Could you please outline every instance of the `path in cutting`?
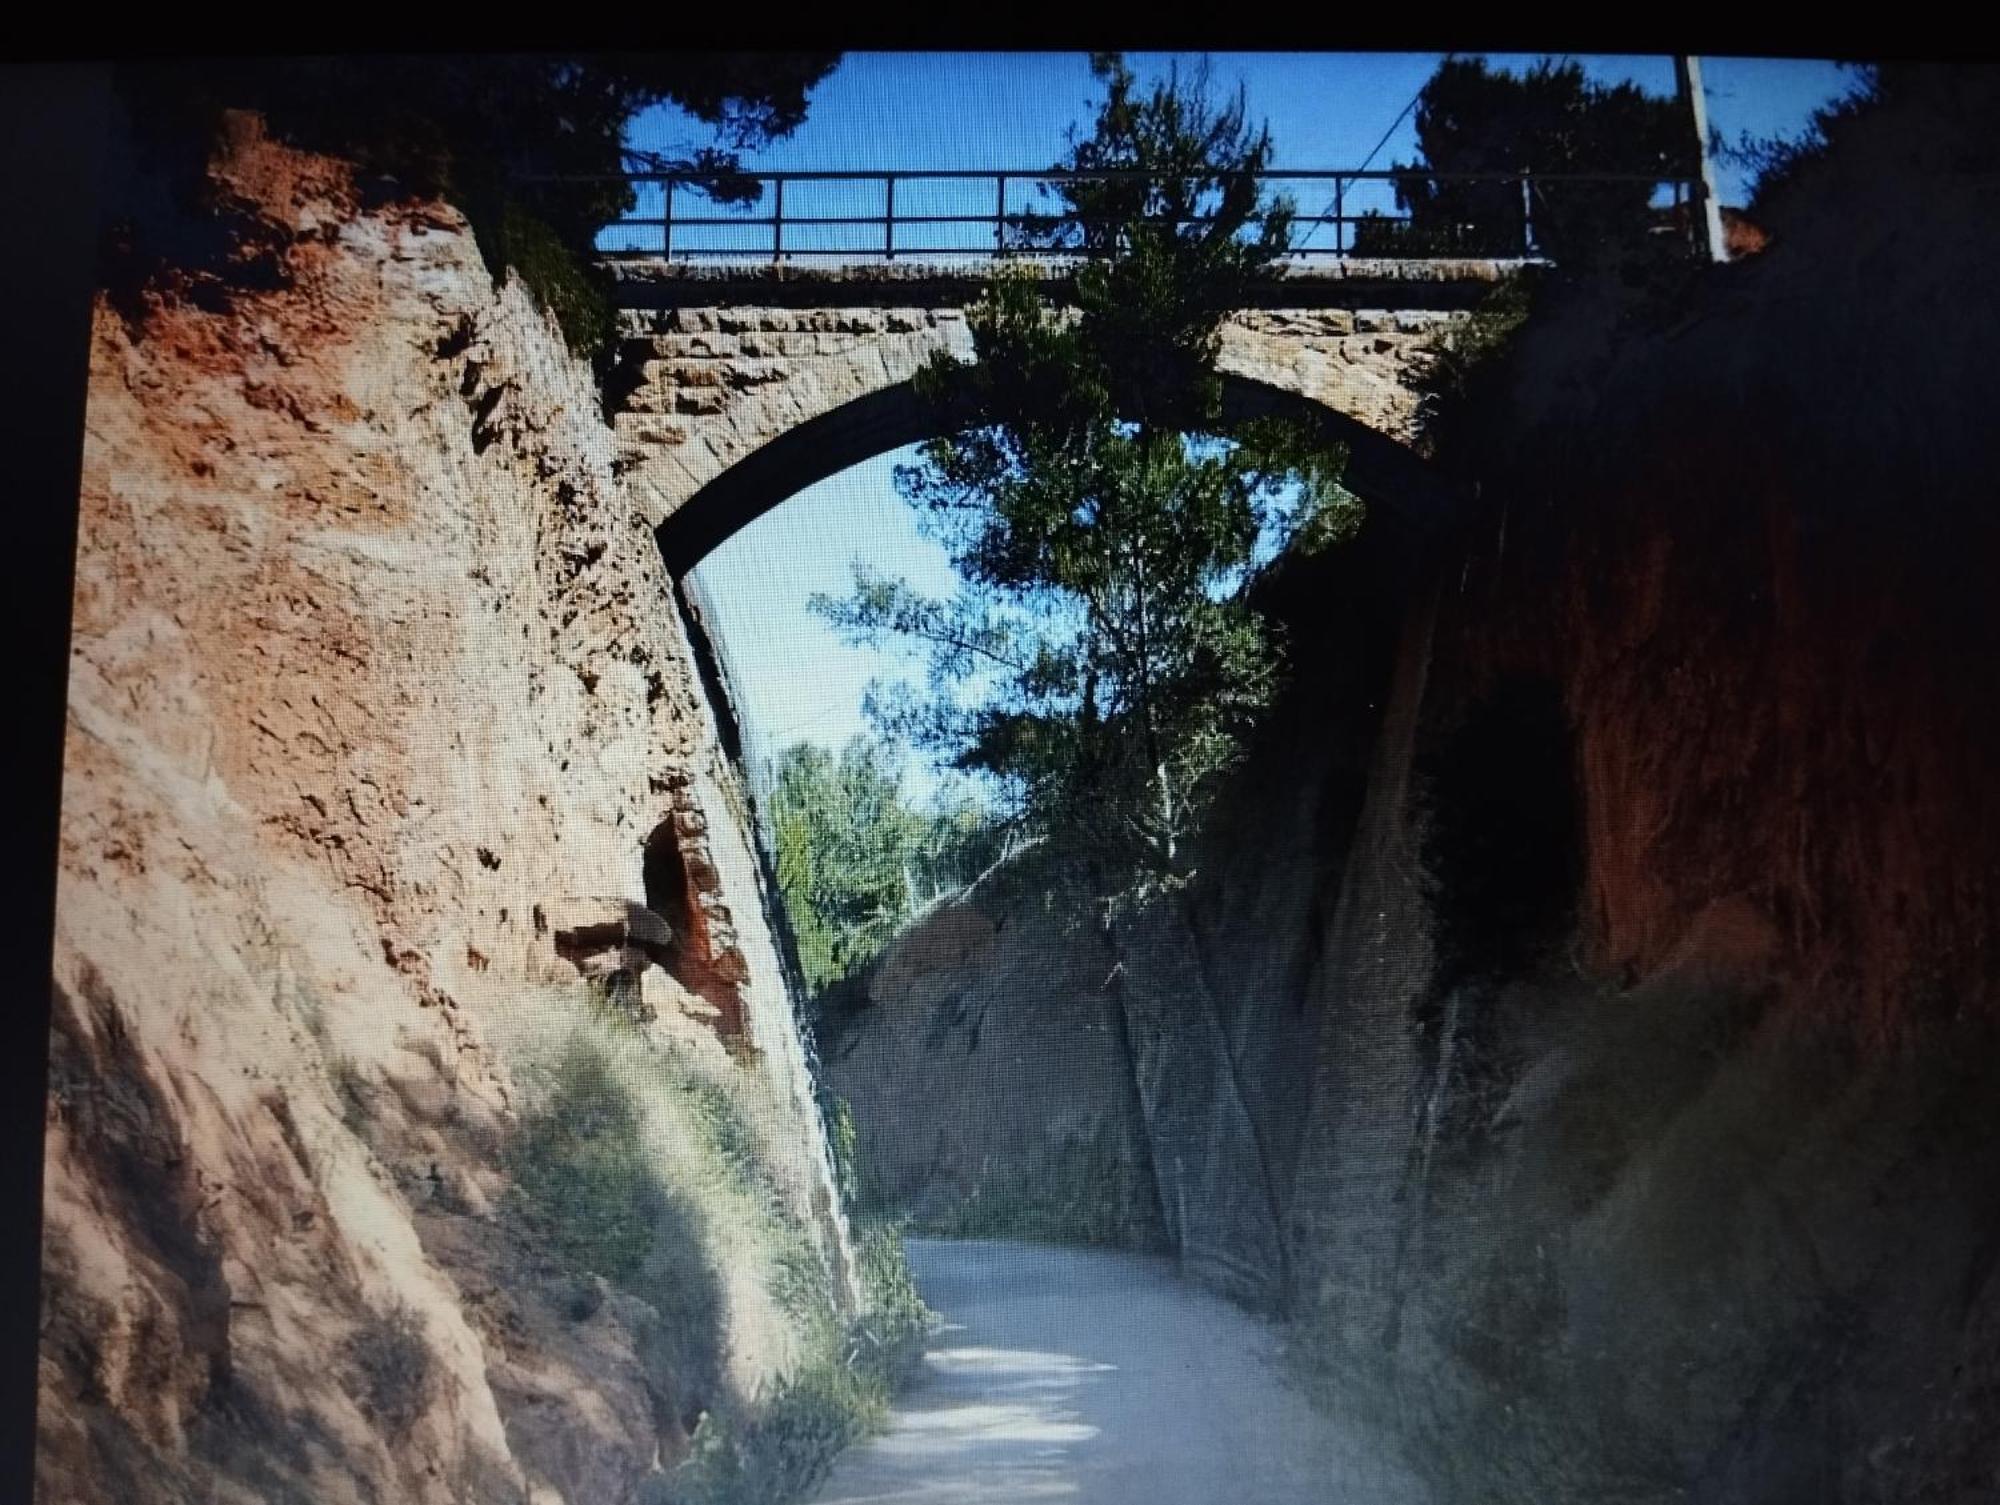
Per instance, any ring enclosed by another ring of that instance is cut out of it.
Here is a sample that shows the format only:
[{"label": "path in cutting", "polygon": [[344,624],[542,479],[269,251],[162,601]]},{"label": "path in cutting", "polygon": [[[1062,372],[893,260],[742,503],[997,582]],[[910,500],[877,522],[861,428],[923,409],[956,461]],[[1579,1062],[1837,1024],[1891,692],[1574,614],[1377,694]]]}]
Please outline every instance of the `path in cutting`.
[{"label": "path in cutting", "polygon": [[910,1264],[926,1300],[945,1319],[919,1376],[897,1401],[889,1432],[842,1455],[816,1501],[821,1505],[989,1505],[1054,1500],[1090,1505],[1415,1505],[1423,1498],[1412,1481],[1361,1434],[1316,1410],[1283,1378],[1274,1328],[1178,1277],[1169,1260],[1132,1254],[998,1242],[910,1240]]}]

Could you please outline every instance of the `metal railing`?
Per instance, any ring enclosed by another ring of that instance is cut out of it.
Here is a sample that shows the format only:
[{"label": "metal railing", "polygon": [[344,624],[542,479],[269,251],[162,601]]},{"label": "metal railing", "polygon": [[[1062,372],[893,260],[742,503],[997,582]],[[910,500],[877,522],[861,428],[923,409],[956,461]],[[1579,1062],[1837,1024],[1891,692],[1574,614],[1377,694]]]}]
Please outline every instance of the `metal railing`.
[{"label": "metal railing", "polygon": [[[1060,193],[1066,185],[1150,178],[1142,170],[746,171],[732,176],[734,184],[756,184],[756,194],[735,205],[702,192],[716,177],[692,172],[638,171],[592,178],[537,178],[527,184],[627,181],[637,189],[637,204],[599,236],[602,255],[691,261],[844,257],[862,261],[978,257],[1089,256],[1103,247],[1089,232],[1097,221],[1070,211]],[[1536,226],[1553,204],[1576,203],[1589,188],[1624,194],[1645,186],[1662,233],[1681,233],[1697,182],[1692,176],[1634,173],[1429,173],[1407,169],[1270,171],[1252,175],[1261,187],[1293,190],[1293,199],[1325,202],[1320,214],[1297,210],[1289,256],[1338,259],[1355,255],[1533,257],[1543,254]],[[1413,215],[1398,211],[1395,187],[1414,178],[1460,194],[1486,189],[1478,214],[1454,234],[1426,225],[1419,245]],[[1173,217],[1177,229],[1215,222],[1213,212]]]}]

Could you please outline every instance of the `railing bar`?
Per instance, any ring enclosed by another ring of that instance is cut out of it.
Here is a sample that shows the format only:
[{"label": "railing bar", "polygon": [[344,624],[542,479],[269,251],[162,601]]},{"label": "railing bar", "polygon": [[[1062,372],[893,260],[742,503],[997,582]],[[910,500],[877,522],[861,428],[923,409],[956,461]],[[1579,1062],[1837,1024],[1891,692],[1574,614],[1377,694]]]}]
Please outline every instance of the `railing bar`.
[{"label": "railing bar", "polygon": [[[881,226],[883,215],[833,216],[805,216],[788,213],[783,219],[787,226],[820,225],[858,225]],[[990,213],[957,215],[896,215],[896,224],[903,225],[929,223],[983,225],[993,223]],[[678,216],[673,222],[684,225],[768,227],[772,221],[770,215],[753,218]],[[659,224],[662,220],[636,217],[612,222],[618,224]]]},{"label": "railing bar", "polygon": [[[774,223],[771,215],[753,218],[676,216],[671,223],[685,227],[767,229]],[[880,226],[884,223],[882,215],[852,216],[802,216],[787,214],[782,221],[786,226]],[[995,222],[991,214],[943,215],[903,215],[895,216],[897,225],[923,224],[985,226]],[[1148,222],[1184,226],[1194,226],[1215,223],[1219,216],[1197,216],[1181,218],[1149,217]],[[1090,224],[1120,222],[1119,216],[1096,215],[1092,216],[1064,216],[1054,220],[1055,224]],[[608,222],[608,226],[657,226],[669,222],[661,218],[634,217]],[[1382,219],[1407,220],[1407,216],[1382,215]],[[1323,223],[1332,223],[1334,218],[1330,216]],[[1357,217],[1346,216],[1350,222]]]},{"label": "railing bar", "polygon": [[[898,257],[925,256],[947,256],[981,259],[987,254],[982,248],[956,245],[918,247],[898,246]],[[793,247],[786,248],[786,258],[809,256],[844,256],[862,259],[880,257],[880,251],[859,247]],[[768,249],[736,247],[716,247],[682,252],[687,257],[769,257]],[[1009,254],[1089,260],[1087,254],[1071,246],[1042,248],[1018,248]],[[1291,258],[1333,257],[1340,254],[1329,247],[1301,248],[1287,253]],[[642,248],[600,251],[599,255],[609,258],[629,258],[650,257],[658,254]],[[1478,256],[1470,259],[1504,261],[1521,258]],[[1390,257],[1385,260],[1408,261],[1408,257]]]},{"label": "railing bar", "polygon": [[[1053,244],[1009,244],[1008,192],[1014,177],[1032,182],[1036,206],[1064,182],[1097,182],[1154,177],[1143,169],[1038,169],[993,171],[968,169],[877,172],[809,171],[740,174],[739,180],[757,185],[756,209],[771,185],[771,213],[676,215],[675,195],[682,186],[697,188],[717,175],[668,171],[533,176],[524,181],[539,183],[629,182],[662,184],[662,212],[657,218],[635,214],[607,223],[605,231],[660,232],[657,254],[630,246],[601,253],[610,256],[676,255],[675,228],[758,233],[769,227],[771,261],[780,265],[788,255],[865,259],[918,256],[971,257],[982,253],[976,244],[897,246],[896,227],[929,225],[979,231],[968,239],[982,240],[989,225],[993,254],[1061,258],[1089,254],[1073,242],[1074,231],[1117,222],[1118,216],[1028,211],[1012,218],[1018,224],[1035,219],[1052,236],[1070,237]],[[1392,169],[1366,170],[1305,169],[1247,175],[1260,182],[1278,184],[1332,180],[1332,214],[1316,220],[1301,240],[1309,242],[1330,219],[1334,233],[1332,246],[1301,244],[1287,252],[1295,260],[1352,255],[1348,224],[1410,225],[1415,216],[1371,211],[1360,216],[1346,213],[1349,183],[1390,183],[1414,179],[1435,183],[1513,186],[1520,194],[1523,255],[1537,258],[1535,201],[1539,185],[1650,185],[1655,199],[1664,186],[1673,211],[1688,203],[1696,180],[1685,174],[1590,172],[1564,173],[1418,172]],[[877,181],[884,187],[883,214],[791,215],[792,224],[830,229],[880,224],[882,235],[879,251],[850,243],[790,249],[784,243],[786,184],[858,184]],[[897,214],[897,184],[904,181],[993,182],[992,212]],[[723,260],[766,254],[750,246],[689,246],[682,231],[681,257]],[[1218,214],[1148,217],[1151,222],[1179,229],[1217,224]]]},{"label": "railing bar", "polygon": [[[1433,172],[1391,169],[1302,169],[1252,174],[1257,181],[1274,183],[1340,180],[1387,181],[1406,177],[1439,182],[1517,181],[1521,173]],[[647,170],[618,173],[526,174],[518,180],[528,184],[610,182],[674,182],[697,185],[732,175]],[[1104,169],[1087,171],[1025,168],[1004,170],[1003,176],[1046,182],[1091,182],[1156,177],[1160,174],[1143,169]],[[875,182],[886,176],[882,172],[798,171],[733,174],[751,182]],[[1694,181],[1688,174],[1629,172],[1538,173],[1534,175],[1543,181],[1686,183]],[[994,170],[924,170],[893,173],[901,181],[973,181],[993,178]],[[1189,178],[1210,176],[1190,172]]]}]

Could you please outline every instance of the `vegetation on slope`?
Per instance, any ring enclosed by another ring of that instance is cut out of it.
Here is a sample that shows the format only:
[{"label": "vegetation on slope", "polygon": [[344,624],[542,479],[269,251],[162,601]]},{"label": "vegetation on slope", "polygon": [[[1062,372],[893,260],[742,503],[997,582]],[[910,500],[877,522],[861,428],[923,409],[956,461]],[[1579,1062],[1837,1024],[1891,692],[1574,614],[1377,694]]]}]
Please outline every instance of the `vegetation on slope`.
[{"label": "vegetation on slope", "polygon": [[837,755],[813,743],[795,743],[781,755],[769,795],[766,817],[774,846],[777,881],[792,928],[806,985],[815,995],[859,970],[926,903],[973,880],[1000,855],[1001,835],[978,802],[966,794],[938,794],[925,809],[911,803],[885,746],[856,736]]},{"label": "vegetation on slope", "polygon": [[[779,1148],[756,1093],[733,1066],[664,1047],[609,1006],[579,1009],[572,989],[561,1006],[565,1025],[531,1045],[527,1103],[507,1155],[510,1216],[569,1273],[571,1314],[582,1320],[600,1303],[598,1280],[646,1305],[640,1349],[658,1395],[673,1398],[692,1439],[688,1458],[646,1481],[642,1498],[657,1505],[743,1505],[799,1499],[815,1485],[837,1452],[884,1421],[889,1397],[921,1353],[930,1318],[913,1288],[895,1231],[872,1227],[858,1238],[864,1307],[850,1319],[838,1314],[818,1247],[787,1213],[774,1175]],[[761,1390],[744,1390],[732,1361],[748,1343],[773,1381]]]},{"label": "vegetation on slope", "polygon": [[[834,68],[837,53],[712,53],[676,52],[237,59],[126,65],[119,85],[144,146],[163,162],[178,157],[182,178],[191,177],[224,109],[256,110],[280,139],[354,162],[368,191],[387,197],[443,197],[465,211],[496,279],[513,268],[559,320],[572,349],[606,367],[612,351],[613,319],[606,284],[592,257],[596,234],[635,203],[627,168],[698,173],[703,190],[724,201],[754,198],[758,187],[740,174],[740,153],[796,131],[806,115],[809,90]],[[712,127],[717,141],[673,157],[631,150],[624,137],[636,114],[667,102]]]}]

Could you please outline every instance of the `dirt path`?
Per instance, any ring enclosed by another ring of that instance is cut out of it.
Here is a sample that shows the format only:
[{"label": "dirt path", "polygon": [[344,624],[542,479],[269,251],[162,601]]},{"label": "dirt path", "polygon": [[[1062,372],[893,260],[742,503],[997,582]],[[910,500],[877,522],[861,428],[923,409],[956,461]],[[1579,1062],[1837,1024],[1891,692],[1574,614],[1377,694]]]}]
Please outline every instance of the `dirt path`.
[{"label": "dirt path", "polygon": [[898,1401],[889,1433],[844,1454],[817,1499],[823,1505],[975,1505],[1052,1500],[1092,1505],[1417,1505],[1420,1493],[1396,1468],[1370,1456],[1365,1439],[1313,1410],[1282,1378],[1273,1330],[1230,1304],[1180,1280],[1167,1260],[1127,1254],[1003,1243],[912,1240],[909,1258],[925,1298],[945,1319],[920,1376]]}]

